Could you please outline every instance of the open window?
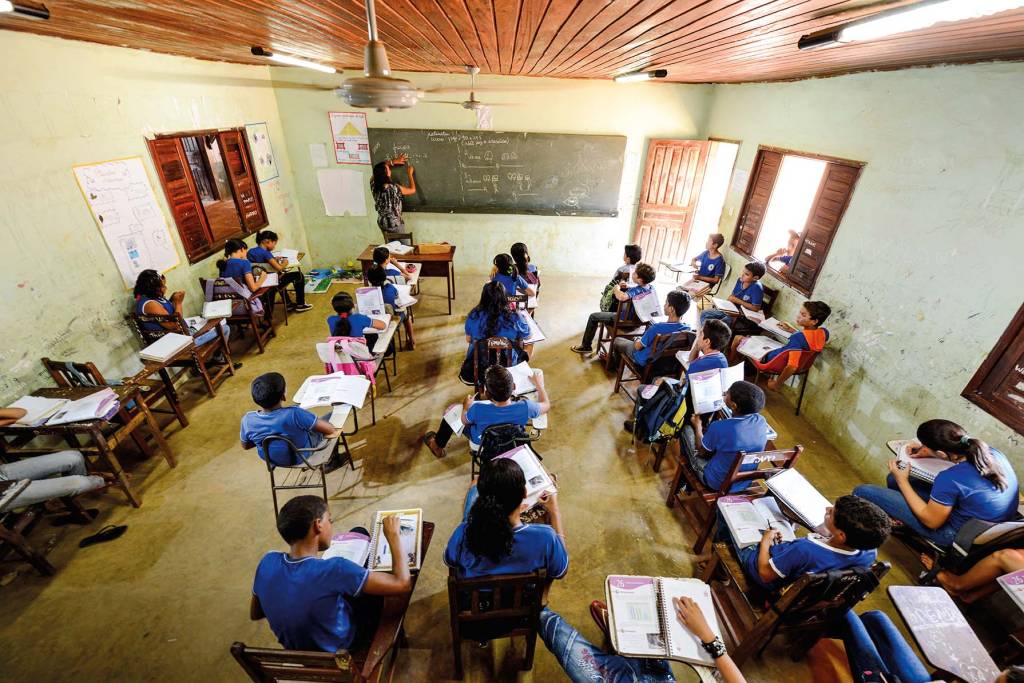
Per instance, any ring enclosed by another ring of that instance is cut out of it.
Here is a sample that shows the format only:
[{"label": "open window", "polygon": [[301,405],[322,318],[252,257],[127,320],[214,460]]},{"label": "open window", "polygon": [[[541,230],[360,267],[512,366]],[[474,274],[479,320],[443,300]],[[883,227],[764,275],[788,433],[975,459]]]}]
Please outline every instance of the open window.
[{"label": "open window", "polygon": [[1019,433],[1024,435],[1024,305],[1017,312],[1006,330],[963,391],[961,395]]},{"label": "open window", "polygon": [[162,135],[148,142],[154,163],[190,263],[195,263],[221,250],[226,240],[245,236],[267,225],[266,213],[253,170],[253,165],[243,129],[239,128],[221,131],[200,131]]},{"label": "open window", "polygon": [[748,256],[764,261],[774,276],[809,296],[812,291],[862,168],[863,163],[761,147],[757,154],[732,245],[734,249]]}]

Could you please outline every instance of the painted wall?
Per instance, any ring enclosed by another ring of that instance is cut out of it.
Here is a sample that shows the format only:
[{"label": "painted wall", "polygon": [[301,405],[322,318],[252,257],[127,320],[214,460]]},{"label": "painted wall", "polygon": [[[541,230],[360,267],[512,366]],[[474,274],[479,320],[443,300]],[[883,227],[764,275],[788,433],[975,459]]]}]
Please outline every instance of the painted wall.
[{"label": "painted wall", "polygon": [[[542,271],[605,276],[621,261],[621,246],[630,240],[648,138],[697,138],[702,133],[711,86],[675,86],[667,84],[617,84],[608,82],[507,77],[480,77],[478,99],[504,105],[493,107],[493,130],[627,135],[627,144],[618,218],[588,218],[510,215],[409,213],[404,217],[418,242],[447,241],[458,245],[456,264],[460,272],[487,272],[494,254],[507,251],[513,241],[525,241]],[[368,216],[360,217],[326,217],[308,147],[312,144],[327,144],[331,168],[337,167],[332,154],[328,111],[353,111],[329,89],[288,88],[288,84],[317,84],[327,88],[339,85],[342,78],[274,66],[270,71],[280,87],[276,91],[296,182],[298,200],[317,265],[341,264],[357,255],[368,244],[381,242],[369,190],[370,166],[349,166],[363,171]],[[421,103],[410,109],[368,114],[369,127],[474,129],[475,114],[456,105]],[[395,75],[409,79],[422,88],[468,86],[468,76],[404,73]],[[460,90],[442,95],[431,95],[426,99],[467,100],[469,92]],[[502,89],[496,92],[486,91],[488,85]]]},{"label": "painted wall", "polygon": [[107,378],[118,378],[138,369],[138,344],[122,318],[130,307],[130,296],[82,196],[71,169],[73,165],[141,155],[179,251],[182,264],[167,274],[170,290],[186,290],[185,315],[197,315],[202,298],[196,278],[215,274],[214,257],[188,267],[144,140],[153,133],[240,126],[249,122],[267,121],[282,176],[261,186],[271,227],[282,236],[282,243],[307,249],[298,209],[292,198],[291,173],[267,68],[212,63],[3,31],[4,67],[0,72],[0,214],[0,231],[4,244],[3,288],[0,327],[5,332],[0,347],[0,405],[51,380],[43,374],[39,357],[94,361]]},{"label": "painted wall", "polygon": [[[759,144],[858,160],[867,162],[811,298],[827,301],[835,312],[826,324],[834,336],[812,373],[802,412],[819,425],[854,465],[881,479],[886,439],[913,432],[919,422],[935,417],[950,418],[1006,452],[1024,474],[1024,439],[958,395],[1024,300],[1024,291],[1018,275],[1024,242],[1024,64],[1004,63],[875,73],[771,85],[716,86],[706,133],[743,141],[736,167],[749,171]],[[722,218],[722,230],[730,240],[742,201],[742,191],[731,189]],[[777,312],[792,317],[805,297],[784,285]],[[733,269],[744,260],[730,253]]]}]

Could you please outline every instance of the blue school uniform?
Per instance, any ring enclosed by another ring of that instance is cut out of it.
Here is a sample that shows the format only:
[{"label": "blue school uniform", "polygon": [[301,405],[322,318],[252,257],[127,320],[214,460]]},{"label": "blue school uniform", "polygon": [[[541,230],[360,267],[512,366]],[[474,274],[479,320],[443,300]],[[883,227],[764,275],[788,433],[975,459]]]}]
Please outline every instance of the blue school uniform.
[{"label": "blue school uniform", "polygon": [[689,331],[690,327],[687,324],[679,322],[658,322],[648,327],[640,340],[643,346],[640,350],[632,349],[632,358],[641,366],[646,364],[650,356],[655,338],[659,335],[671,334],[684,331]]},{"label": "blue school uniform", "polygon": [[760,578],[757,568],[758,546],[752,546],[745,549],[741,554],[745,572],[761,586],[770,589],[778,589],[795,581],[803,574],[870,566],[875,562],[877,555],[876,550],[845,550],[829,546],[824,538],[817,534],[810,534],[805,538],[773,545],[769,548],[769,563],[778,578],[770,582],[765,582]]},{"label": "blue school uniform", "polygon": [[720,253],[718,257],[714,258],[710,257],[709,252],[705,249],[697,258],[699,262],[698,275],[706,277],[722,277],[725,263],[724,256]]},{"label": "blue school uniform", "polygon": [[466,522],[462,522],[455,530],[449,540],[444,555],[444,564],[455,569],[460,578],[474,578],[493,575],[529,573],[544,568],[548,579],[562,578],[568,570],[569,559],[563,542],[551,526],[540,524],[522,524],[514,528],[511,553],[495,563],[489,557],[474,554],[466,544]]},{"label": "blue school uniform", "polygon": [[[810,347],[806,338],[803,332],[799,330],[790,335],[786,345],[778,349],[768,352],[764,357],[763,362],[766,363],[785,352],[792,351],[809,351]],[[820,328],[824,332],[826,343],[829,338],[829,331],[825,328]]]},{"label": "blue school uniform", "polygon": [[249,260],[236,258],[228,258],[220,274],[223,277],[227,277],[234,278],[240,281],[244,281],[244,275],[252,273],[252,266]]},{"label": "blue school uniform", "polygon": [[[157,303],[163,307],[167,315],[173,315],[175,310],[173,303],[163,297],[157,298],[140,297],[136,302],[135,311],[136,315],[146,315],[144,308],[148,302],[153,301]],[[141,327],[146,330],[155,331],[163,329],[159,322],[142,322]]]},{"label": "blue school uniform", "polygon": [[[729,473],[738,452],[759,452],[764,450],[767,440],[768,426],[764,418],[759,414],[753,414],[716,420],[709,425],[703,437],[702,444],[705,451],[712,454],[711,458],[703,472],[704,481],[710,488],[718,490],[724,482]],[[749,486],[751,482],[741,482],[731,487],[730,492],[741,491]],[[741,466],[740,472],[756,469],[756,462]]]},{"label": "blue school uniform", "polygon": [[[384,303],[391,306],[397,310],[398,306],[396,302],[398,297],[398,290],[392,283],[388,282],[381,287]],[[406,315],[405,311],[395,311],[401,321],[405,321]]]},{"label": "blue school uniform", "polygon": [[737,279],[732,292],[732,295],[752,305],[759,306],[763,303],[763,285],[758,281],[752,281],[745,289],[742,285],[741,280]]},{"label": "blue school uniform", "polygon": [[253,589],[271,628],[284,648],[294,650],[334,652],[351,647],[356,635],[352,608],[348,599],[358,597],[364,586],[370,571],[341,556],[324,560],[312,556],[294,560],[285,552],[268,552],[257,566]]},{"label": "blue school uniform", "polygon": [[787,254],[778,257],[775,259],[787,265],[791,263],[793,256]]},{"label": "blue school uniform", "polygon": [[501,282],[507,295],[513,295],[521,292],[525,294],[528,287],[530,287],[529,283],[521,276],[512,277],[504,274],[496,274],[491,280]]},{"label": "blue school uniform", "polygon": [[[287,437],[298,448],[309,448],[319,445],[323,439],[322,434],[312,431],[318,417],[309,411],[296,406],[289,406],[267,412],[257,411],[246,412],[241,421],[240,436],[241,441],[254,444],[261,459],[267,459],[262,446],[263,438],[274,435]],[[270,461],[279,466],[292,466],[301,461],[294,457],[285,444],[279,442],[271,444]]]},{"label": "blue school uniform", "polygon": [[975,518],[992,522],[1000,522],[1012,519],[1016,512],[1018,501],[1018,482],[1017,477],[1006,457],[999,451],[990,447],[990,451],[994,460],[999,464],[1006,476],[1008,487],[1002,492],[992,483],[980,475],[977,469],[967,462],[960,462],[938,474],[930,492],[930,499],[953,508],[946,524],[958,531],[968,519]]},{"label": "blue school uniform", "polygon": [[[359,313],[352,312],[348,314],[348,318],[350,325],[350,334],[345,336],[356,337],[361,337],[365,336],[363,331],[367,328],[371,328],[373,322],[371,318]],[[341,318],[337,315],[327,317],[327,323],[329,330],[329,336],[339,336],[334,334],[334,329],[335,325]]]},{"label": "blue school uniform", "polygon": [[699,357],[691,362],[687,370],[687,375],[713,369],[725,369],[729,367],[727,358],[719,351],[712,351],[714,352]]},{"label": "blue school uniform", "polygon": [[466,413],[466,418],[469,423],[468,428],[468,435],[473,444],[479,444],[485,429],[489,426],[499,424],[512,424],[525,426],[529,420],[538,417],[540,413],[540,404],[531,400],[514,401],[507,406],[498,406],[488,401],[480,401],[472,403]]},{"label": "blue school uniform", "polygon": [[[529,325],[516,313],[510,311],[508,315],[501,317],[498,327],[493,336],[504,336],[514,342],[528,338],[530,334]],[[471,338],[473,342],[487,338],[487,315],[473,309],[467,317],[464,327],[465,334]],[[519,363],[519,354],[518,349],[513,348],[512,355],[513,363]],[[472,354],[473,346],[471,343],[467,351],[467,359]]]},{"label": "blue school uniform", "polygon": [[259,246],[248,249],[247,256],[248,260],[252,263],[270,263],[274,257],[271,251]]}]

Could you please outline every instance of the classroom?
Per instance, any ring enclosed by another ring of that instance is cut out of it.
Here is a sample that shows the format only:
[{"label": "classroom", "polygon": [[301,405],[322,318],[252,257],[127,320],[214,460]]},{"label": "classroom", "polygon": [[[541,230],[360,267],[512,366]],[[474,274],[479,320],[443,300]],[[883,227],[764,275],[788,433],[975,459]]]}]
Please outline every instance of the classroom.
[{"label": "classroom", "polygon": [[1024,251],[1024,0],[801,0],[636,2],[387,0],[309,2],[0,0],[0,235],[4,237],[0,424],[0,680],[173,681],[836,681],[1024,681],[1024,515],[1017,478],[1024,472],[1024,289],[1013,274]]}]

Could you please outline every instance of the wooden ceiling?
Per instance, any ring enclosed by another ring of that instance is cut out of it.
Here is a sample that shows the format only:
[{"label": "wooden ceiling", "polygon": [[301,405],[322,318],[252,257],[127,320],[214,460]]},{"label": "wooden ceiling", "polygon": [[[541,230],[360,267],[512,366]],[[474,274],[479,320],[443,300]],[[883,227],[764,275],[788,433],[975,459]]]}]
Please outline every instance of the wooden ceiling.
[{"label": "wooden ceiling", "polygon": [[[821,0],[379,0],[377,6],[379,28],[394,70],[455,72],[465,64],[479,64],[483,73],[603,79],[624,71],[666,67],[671,82],[736,82],[780,80],[941,63],[1024,58],[1024,9],[983,19],[957,23],[876,41],[798,52],[798,38],[907,1],[881,2]],[[0,28],[23,31],[205,59],[254,64],[267,63],[249,53],[254,45],[327,63],[347,71],[361,70],[363,45],[366,39],[364,6],[354,0],[49,0],[50,21],[33,21],[7,14],[0,15]]]}]

